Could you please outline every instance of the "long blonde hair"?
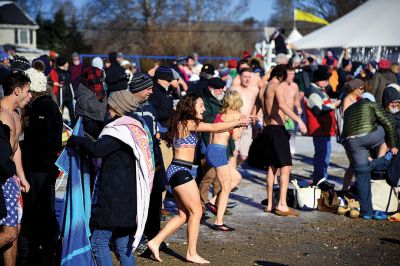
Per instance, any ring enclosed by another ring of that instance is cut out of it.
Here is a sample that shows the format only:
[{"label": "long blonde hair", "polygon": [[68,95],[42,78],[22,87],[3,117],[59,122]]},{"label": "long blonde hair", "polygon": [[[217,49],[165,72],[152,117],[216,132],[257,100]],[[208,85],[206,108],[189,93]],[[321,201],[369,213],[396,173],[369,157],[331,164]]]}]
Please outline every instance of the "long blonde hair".
[{"label": "long blonde hair", "polygon": [[240,109],[243,105],[243,101],[239,93],[240,92],[230,90],[230,91],[227,92],[224,98],[222,107],[221,112],[221,113],[225,113],[229,110],[232,110],[239,111]]}]

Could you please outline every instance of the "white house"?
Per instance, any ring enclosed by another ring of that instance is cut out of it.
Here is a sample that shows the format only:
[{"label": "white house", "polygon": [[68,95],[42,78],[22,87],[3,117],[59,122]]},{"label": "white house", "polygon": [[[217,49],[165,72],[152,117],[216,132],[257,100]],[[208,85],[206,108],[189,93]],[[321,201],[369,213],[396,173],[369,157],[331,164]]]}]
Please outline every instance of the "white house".
[{"label": "white house", "polygon": [[36,49],[36,31],[39,27],[37,23],[17,4],[15,2],[7,1],[0,1],[0,45],[9,44],[19,47],[23,47],[27,48]]}]

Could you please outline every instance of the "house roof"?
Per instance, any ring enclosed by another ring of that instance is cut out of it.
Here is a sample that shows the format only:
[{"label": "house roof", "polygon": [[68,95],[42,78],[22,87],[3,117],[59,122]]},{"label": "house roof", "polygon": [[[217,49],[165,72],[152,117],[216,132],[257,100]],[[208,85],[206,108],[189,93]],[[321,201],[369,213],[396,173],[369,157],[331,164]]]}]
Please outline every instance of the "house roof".
[{"label": "house roof", "polygon": [[36,26],[37,24],[24,10],[15,3],[10,1],[0,1],[0,24],[17,25],[27,25]]}]

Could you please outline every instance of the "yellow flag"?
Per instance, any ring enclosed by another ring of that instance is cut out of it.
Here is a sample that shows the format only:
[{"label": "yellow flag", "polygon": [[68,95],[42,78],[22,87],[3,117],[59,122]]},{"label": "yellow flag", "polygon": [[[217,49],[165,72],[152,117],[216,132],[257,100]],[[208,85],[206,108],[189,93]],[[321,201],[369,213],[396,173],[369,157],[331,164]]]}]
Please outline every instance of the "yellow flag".
[{"label": "yellow flag", "polygon": [[322,18],[316,16],[310,13],[305,12],[297,9],[294,9],[294,20],[297,21],[304,21],[321,24],[325,24],[325,25],[329,24],[329,22]]}]

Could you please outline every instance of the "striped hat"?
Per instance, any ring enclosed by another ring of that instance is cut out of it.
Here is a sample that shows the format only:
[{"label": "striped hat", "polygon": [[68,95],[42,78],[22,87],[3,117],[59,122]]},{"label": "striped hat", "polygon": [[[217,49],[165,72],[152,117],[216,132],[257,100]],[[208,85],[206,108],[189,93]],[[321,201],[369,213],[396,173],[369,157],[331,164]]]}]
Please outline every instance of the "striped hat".
[{"label": "striped hat", "polygon": [[157,80],[163,80],[170,81],[174,80],[174,78],[173,73],[171,68],[167,66],[160,66],[156,69],[154,77]]},{"label": "striped hat", "polygon": [[139,73],[134,76],[129,86],[129,90],[133,93],[136,93],[149,88],[153,87],[153,83],[152,79],[149,75],[141,73]]}]

